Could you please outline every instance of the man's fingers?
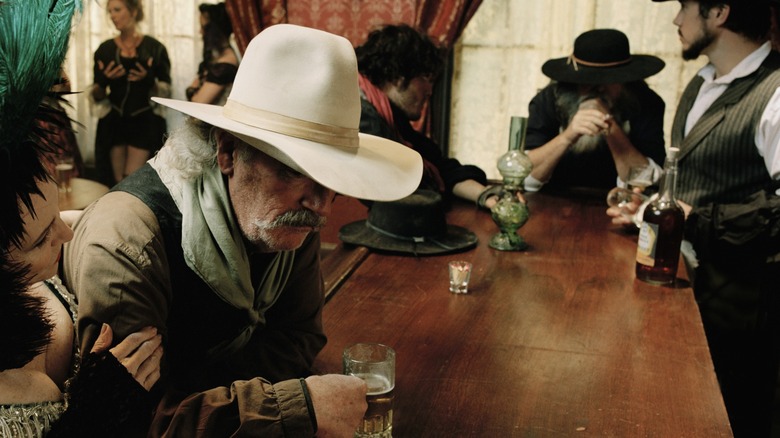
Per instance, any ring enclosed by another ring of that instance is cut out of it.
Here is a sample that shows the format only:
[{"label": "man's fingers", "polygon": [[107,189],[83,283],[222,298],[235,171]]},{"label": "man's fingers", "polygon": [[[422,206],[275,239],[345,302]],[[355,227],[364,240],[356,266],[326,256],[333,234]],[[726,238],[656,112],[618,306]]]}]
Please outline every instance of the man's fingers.
[{"label": "man's fingers", "polygon": [[146,358],[140,365],[133,377],[148,391],[156,382],[160,376],[160,365],[163,352],[162,346],[158,345],[151,355]]},{"label": "man's fingers", "polygon": [[157,328],[150,326],[129,335],[115,347],[111,349],[111,353],[121,361],[131,354],[145,342],[153,338],[157,335]]},{"label": "man's fingers", "polygon": [[90,352],[98,353],[107,349],[110,347],[113,339],[113,333],[109,325],[103,322],[101,329],[101,331]]}]

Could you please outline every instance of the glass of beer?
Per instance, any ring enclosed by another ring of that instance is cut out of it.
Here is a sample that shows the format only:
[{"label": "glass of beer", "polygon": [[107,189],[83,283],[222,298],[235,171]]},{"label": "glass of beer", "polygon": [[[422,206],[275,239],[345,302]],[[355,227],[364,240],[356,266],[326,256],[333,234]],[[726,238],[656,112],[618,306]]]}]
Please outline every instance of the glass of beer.
[{"label": "glass of beer", "polygon": [[62,155],[64,156],[57,157],[55,161],[55,169],[56,173],[55,178],[57,180],[59,191],[65,193],[71,192],[71,181],[74,171],[74,160],[72,156]]},{"label": "glass of beer", "polygon": [[354,437],[359,438],[392,438],[393,394],[395,382],[395,351],[388,346],[376,343],[359,343],[345,348],[343,355],[343,373],[364,379],[368,387],[367,396],[368,407],[361,424],[355,432]]}]

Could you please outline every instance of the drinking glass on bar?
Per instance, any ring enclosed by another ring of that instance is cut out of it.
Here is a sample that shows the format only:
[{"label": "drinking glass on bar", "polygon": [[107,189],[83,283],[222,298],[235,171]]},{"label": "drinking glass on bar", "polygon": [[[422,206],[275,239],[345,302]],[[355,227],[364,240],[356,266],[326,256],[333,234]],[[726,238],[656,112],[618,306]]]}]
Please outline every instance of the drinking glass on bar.
[{"label": "drinking glass on bar", "polygon": [[[611,207],[619,207],[622,215],[634,223],[638,228],[642,218],[637,217],[636,212],[628,210],[628,206],[634,204],[640,204],[646,201],[647,197],[641,193],[648,187],[653,184],[655,173],[654,168],[648,165],[636,166],[630,168],[628,178],[626,182],[627,188],[618,187],[611,189],[607,196],[607,204]],[[640,189],[639,193],[633,189]]]},{"label": "drinking glass on bar", "polygon": [[55,159],[55,168],[56,174],[55,176],[58,186],[60,192],[67,193],[72,191],[71,185],[71,181],[74,171],[74,160],[72,156],[62,156]]},{"label": "drinking glass on bar", "polygon": [[391,347],[376,343],[358,343],[346,348],[343,354],[343,373],[364,379],[368,387],[367,396],[368,407],[361,424],[354,434],[355,438],[392,438],[393,394],[395,383],[395,352]]},{"label": "drinking glass on bar", "polygon": [[468,285],[470,278],[472,269],[472,265],[470,262],[457,260],[448,262],[449,282],[449,291],[456,294],[464,294],[468,293]]}]

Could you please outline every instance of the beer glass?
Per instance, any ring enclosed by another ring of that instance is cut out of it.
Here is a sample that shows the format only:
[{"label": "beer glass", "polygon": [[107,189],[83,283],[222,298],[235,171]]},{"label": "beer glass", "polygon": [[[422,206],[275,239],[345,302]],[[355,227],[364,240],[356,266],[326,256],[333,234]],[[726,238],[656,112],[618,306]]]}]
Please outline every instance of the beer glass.
[{"label": "beer glass", "polygon": [[354,438],[392,438],[392,418],[395,378],[395,351],[388,346],[376,343],[359,343],[345,348],[343,355],[343,373],[364,379],[368,387],[367,396],[368,407],[361,424],[354,434]]},{"label": "beer glass", "polygon": [[55,179],[57,180],[59,191],[65,193],[71,192],[71,181],[74,171],[74,160],[72,156],[63,156],[57,157],[55,161]]}]

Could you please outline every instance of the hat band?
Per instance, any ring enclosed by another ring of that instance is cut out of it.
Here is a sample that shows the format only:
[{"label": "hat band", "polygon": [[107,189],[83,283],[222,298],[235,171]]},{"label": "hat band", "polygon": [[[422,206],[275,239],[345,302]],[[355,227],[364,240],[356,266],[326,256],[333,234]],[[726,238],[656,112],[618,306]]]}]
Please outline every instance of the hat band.
[{"label": "hat band", "polygon": [[223,116],[235,121],[254,127],[289,136],[315,142],[348,148],[355,148],[359,147],[358,129],[354,129],[302,120],[256,108],[249,107],[233,100],[228,100],[223,108]]},{"label": "hat band", "polygon": [[434,244],[445,250],[453,250],[458,248],[446,245],[434,239],[429,237],[419,236],[405,236],[396,234],[385,230],[375,226],[369,220],[365,220],[365,225],[369,228],[383,235],[399,240],[416,243],[414,244],[429,242]]},{"label": "hat band", "polygon": [[575,71],[578,71],[578,66],[581,65],[589,67],[603,68],[608,67],[612,67],[621,65],[629,63],[631,61],[631,57],[624,60],[606,63],[598,63],[586,61],[582,60],[578,58],[573,54],[568,57],[567,64],[572,64]]}]

